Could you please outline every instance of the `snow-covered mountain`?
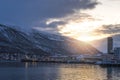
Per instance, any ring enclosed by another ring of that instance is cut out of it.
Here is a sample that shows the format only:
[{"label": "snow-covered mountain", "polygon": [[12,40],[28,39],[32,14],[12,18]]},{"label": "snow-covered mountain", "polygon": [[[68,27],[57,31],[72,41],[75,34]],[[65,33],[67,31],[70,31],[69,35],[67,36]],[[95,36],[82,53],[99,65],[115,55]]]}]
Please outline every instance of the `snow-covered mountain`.
[{"label": "snow-covered mountain", "polygon": [[0,51],[1,53],[5,52],[14,53],[18,52],[19,53],[28,53],[33,54],[50,55],[62,54],[65,55],[72,55],[87,54],[91,54],[91,55],[100,53],[102,52],[100,52],[89,44],[85,43],[81,41],[76,40],[68,37],[58,36],[59,35],[49,34],[47,33],[34,30],[29,34],[29,35],[21,31],[11,27],[3,25],[0,24]]},{"label": "snow-covered mountain", "polygon": [[32,53],[30,54],[37,53],[35,54],[41,53],[39,54],[44,55],[49,54],[44,51],[38,48],[34,45],[34,42],[33,42],[31,37],[23,32],[20,31],[11,27],[6,26],[4,25],[0,25],[0,52],[3,53]]}]

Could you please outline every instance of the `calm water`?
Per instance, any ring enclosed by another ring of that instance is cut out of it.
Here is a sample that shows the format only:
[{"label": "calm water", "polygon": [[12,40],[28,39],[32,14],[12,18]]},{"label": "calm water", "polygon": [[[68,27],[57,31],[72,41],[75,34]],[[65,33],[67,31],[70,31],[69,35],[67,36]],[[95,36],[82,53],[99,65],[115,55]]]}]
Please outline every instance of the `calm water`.
[{"label": "calm water", "polygon": [[97,65],[78,64],[57,64],[45,63],[47,64],[43,63],[0,63],[0,80],[120,80],[120,68],[116,67],[103,68]]}]

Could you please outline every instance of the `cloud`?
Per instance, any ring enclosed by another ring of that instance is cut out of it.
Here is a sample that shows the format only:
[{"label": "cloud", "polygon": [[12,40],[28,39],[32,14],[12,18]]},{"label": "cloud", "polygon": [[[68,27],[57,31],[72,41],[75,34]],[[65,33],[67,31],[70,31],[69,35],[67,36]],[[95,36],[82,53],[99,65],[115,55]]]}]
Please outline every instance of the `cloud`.
[{"label": "cloud", "polygon": [[75,13],[71,15],[65,16],[67,17],[55,18],[50,18],[42,22],[40,22],[40,24],[36,26],[37,29],[40,28],[39,31],[41,29],[47,31],[48,31],[48,28],[51,28],[52,31],[53,29],[52,34],[54,32],[61,33],[61,30],[66,27],[68,28],[72,28],[67,26],[68,25],[73,24],[75,25],[72,25],[74,29],[74,27],[78,27],[78,25],[76,26],[77,23],[82,23],[86,21],[89,22],[93,22],[99,20],[94,18],[90,15],[85,13],[78,12],[76,13]]},{"label": "cloud", "polygon": [[98,29],[96,29],[96,32],[104,34],[116,35],[120,34],[120,24],[112,25],[113,24],[109,25],[104,25]]},{"label": "cloud", "polygon": [[52,18],[63,17],[69,14],[71,14],[75,12],[75,10],[86,9],[91,9],[95,7],[95,5],[99,4],[95,1],[89,0],[36,0],[36,2],[32,0],[30,0],[26,6],[26,9],[28,13],[29,11],[29,15],[33,15],[33,11],[37,16],[38,14],[38,17],[42,19],[43,18]]},{"label": "cloud", "polygon": [[85,20],[86,19],[92,21],[97,20],[95,19],[90,15],[85,13],[77,12],[71,15],[67,15],[66,17],[56,18],[50,18],[46,21],[46,25],[47,23],[48,25],[53,23],[56,22],[63,22],[67,24],[69,22],[77,22],[75,23],[80,22],[81,22]]},{"label": "cloud", "polygon": [[16,0],[0,0],[0,9],[1,13],[0,18],[0,23],[3,23],[12,25],[23,26],[25,28],[29,28],[31,26],[40,26],[41,28],[41,26],[45,27],[43,26],[51,27],[53,26],[54,27],[60,24],[66,23],[64,21],[60,22],[58,21],[52,22],[49,26],[45,24],[47,20],[53,18],[51,19],[56,18],[62,18],[75,13],[78,11],[86,9],[90,9],[95,8],[96,5],[99,4],[96,0],[18,0],[20,1]]}]

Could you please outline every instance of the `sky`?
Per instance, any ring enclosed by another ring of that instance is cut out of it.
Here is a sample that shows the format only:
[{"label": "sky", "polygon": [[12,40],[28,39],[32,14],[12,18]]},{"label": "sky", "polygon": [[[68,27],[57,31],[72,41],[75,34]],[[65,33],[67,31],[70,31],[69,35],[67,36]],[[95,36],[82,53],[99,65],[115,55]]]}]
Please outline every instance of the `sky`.
[{"label": "sky", "polygon": [[14,26],[21,29],[25,31],[29,31],[32,29],[36,29],[38,30],[56,34],[58,34],[71,37],[89,43],[94,46],[98,49],[104,52],[106,52],[106,38],[110,36],[113,36],[114,40],[114,47],[119,47],[120,41],[119,43],[120,29],[120,5],[120,0],[0,0],[0,23],[3,24]]}]

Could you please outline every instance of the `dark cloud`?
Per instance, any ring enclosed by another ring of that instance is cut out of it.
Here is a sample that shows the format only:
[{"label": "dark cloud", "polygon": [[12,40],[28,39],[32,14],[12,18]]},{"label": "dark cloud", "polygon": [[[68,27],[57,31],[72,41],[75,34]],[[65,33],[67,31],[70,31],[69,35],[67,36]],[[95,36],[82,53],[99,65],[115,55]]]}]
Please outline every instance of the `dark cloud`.
[{"label": "dark cloud", "polygon": [[[65,17],[57,18],[51,18],[47,20],[44,20],[38,23],[36,23],[36,27],[40,28],[39,27],[41,28],[39,29],[43,28],[46,30],[44,31],[48,31],[44,28],[48,28],[48,27],[52,29],[53,30],[60,31],[60,29],[65,27],[65,25],[71,23],[71,22],[78,23],[83,22],[84,20],[91,21],[99,20],[94,18],[90,15],[85,13],[74,13],[76,14],[69,15]],[[58,26],[62,26],[60,27],[58,29]],[[53,32],[53,31],[52,30],[52,32]]]},{"label": "dark cloud", "polygon": [[103,25],[102,28],[97,30],[97,31],[102,33],[105,34],[114,34],[112,35],[116,34],[120,34],[120,24],[115,24],[117,25]]},{"label": "dark cloud", "polygon": [[59,34],[60,35],[58,31],[60,30],[56,27],[59,25],[62,25],[67,24],[63,21],[55,21],[47,25],[45,22],[41,22],[38,24],[37,22],[37,25],[31,29],[35,29],[41,31],[48,32],[54,34]]},{"label": "dark cloud", "polygon": [[[75,13],[75,11],[87,9],[91,9],[95,7],[98,3],[96,0],[0,0],[0,23],[15,25],[24,26],[24,27],[27,26],[35,25],[36,21],[37,22],[43,21],[49,18],[55,18],[66,17],[64,16],[69,15]],[[57,24],[55,23],[51,24],[54,26]],[[59,25],[59,22],[58,23]]]},{"label": "dark cloud", "polygon": [[27,11],[27,13],[28,11],[31,16],[33,12],[37,15],[39,16],[37,17],[44,18],[51,18],[58,17],[62,17],[68,14],[74,13],[74,10],[85,9],[89,9],[94,8],[97,3],[98,2],[94,2],[90,0],[36,0],[36,2],[32,0],[31,1],[30,0],[26,6]]}]

